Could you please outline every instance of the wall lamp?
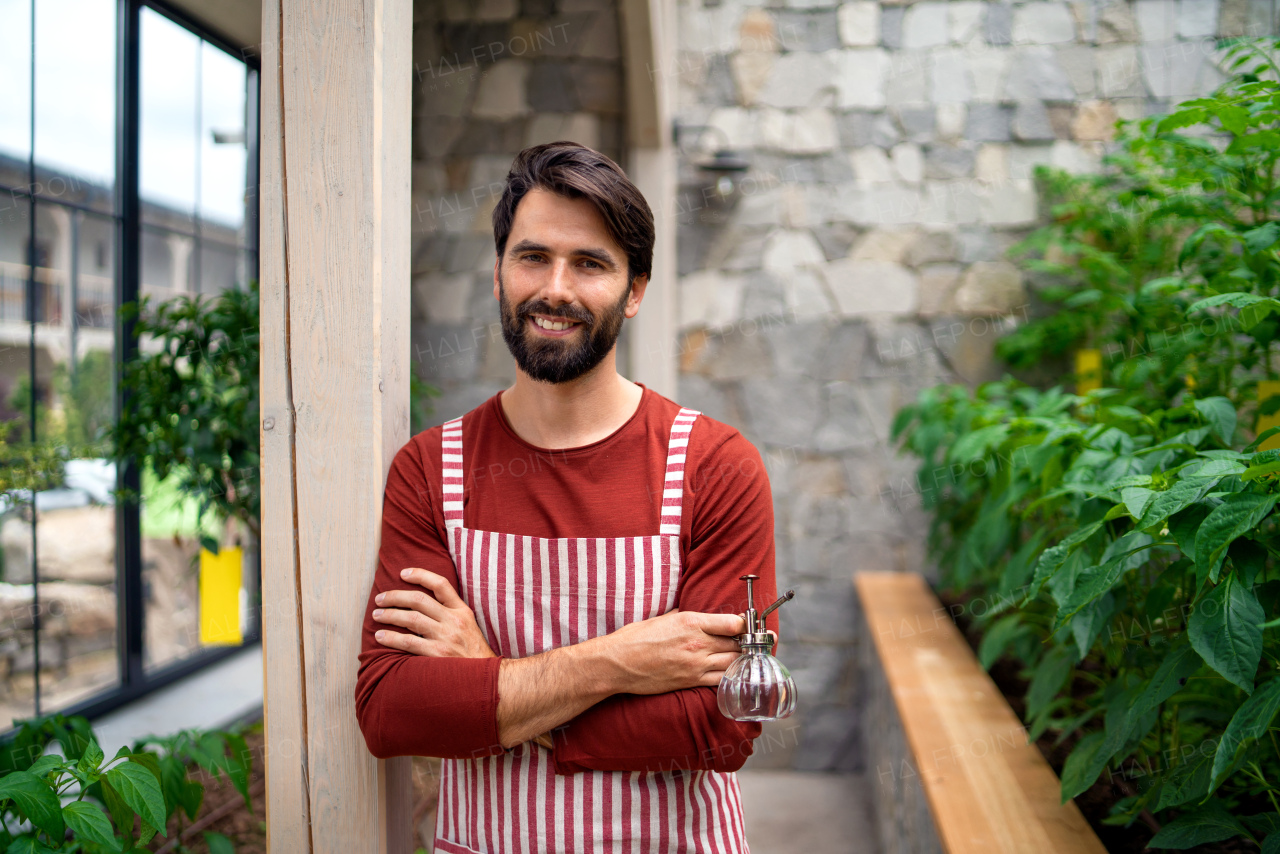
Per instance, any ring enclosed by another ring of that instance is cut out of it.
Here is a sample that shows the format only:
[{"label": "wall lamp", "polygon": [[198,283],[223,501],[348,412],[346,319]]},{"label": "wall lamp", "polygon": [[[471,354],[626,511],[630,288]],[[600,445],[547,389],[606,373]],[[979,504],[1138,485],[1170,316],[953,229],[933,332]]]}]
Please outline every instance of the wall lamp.
[{"label": "wall lamp", "polygon": [[[707,125],[688,125],[675,122],[672,130],[674,143],[681,156],[698,170],[699,174],[705,179],[705,186],[712,190],[711,196],[723,204],[729,204],[736,200],[741,179],[749,169],[749,161],[738,152],[729,147],[728,135],[721,128]],[[720,145],[714,148],[702,145],[703,138],[709,135],[719,137]]]}]

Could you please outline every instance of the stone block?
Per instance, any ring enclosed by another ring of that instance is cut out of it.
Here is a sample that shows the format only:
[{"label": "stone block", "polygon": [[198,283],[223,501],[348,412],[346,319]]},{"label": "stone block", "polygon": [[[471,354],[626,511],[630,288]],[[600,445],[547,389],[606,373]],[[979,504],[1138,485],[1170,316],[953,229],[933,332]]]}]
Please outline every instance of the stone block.
[{"label": "stone block", "polygon": [[[814,436],[814,445],[819,452],[832,454],[873,447],[877,441],[854,384],[845,382],[833,382],[825,385],[825,417],[817,427]],[[830,460],[839,470],[840,480],[843,481],[843,471],[838,460]]]},{"label": "stone block", "polygon": [[681,278],[677,287],[679,295],[679,322],[682,329],[699,326],[714,330],[731,326],[737,322],[741,315],[742,298],[745,282],[742,274],[723,273],[717,270],[704,270]]},{"label": "stone block", "polygon": [[1083,174],[1097,172],[1101,165],[1101,156],[1104,145],[1100,142],[1074,142],[1066,140],[1056,140],[1052,146],[1050,162],[1052,166],[1074,174]]},{"label": "stone block", "polygon": [[1142,68],[1139,62],[1137,45],[1115,45],[1098,48],[1096,52],[1098,92],[1102,98],[1139,97],[1145,94],[1142,75]]},{"label": "stone block", "polygon": [[1014,180],[1004,184],[991,186],[988,193],[981,198],[980,213],[983,222],[996,226],[1020,226],[1033,224],[1037,217],[1037,197],[1034,186],[1030,181]]},{"label": "stone block", "polygon": [[884,149],[874,146],[867,146],[853,150],[850,154],[850,159],[857,182],[860,186],[894,182],[894,176],[888,156]]},{"label": "stone block", "polygon": [[964,133],[968,119],[968,106],[964,104],[939,104],[936,109],[935,118],[938,140],[954,144]]},{"label": "stone block", "polygon": [[825,271],[826,280],[834,295],[840,312],[845,318],[881,314],[901,315],[913,313],[918,307],[918,277],[903,265],[885,261],[848,259],[827,264]]},{"label": "stone block", "polygon": [[745,12],[738,30],[738,52],[776,52],[780,46],[774,18],[765,8],[751,8]]},{"label": "stone block", "polygon": [[773,357],[775,373],[781,377],[818,377],[818,369],[832,332],[833,324],[827,321],[769,323],[760,327],[760,334],[768,340]]},{"label": "stone block", "polygon": [[413,279],[413,294],[416,306],[421,307],[427,320],[439,324],[464,324],[470,319],[469,311],[474,273],[416,275]]},{"label": "stone block", "polygon": [[886,6],[881,9],[880,18],[880,44],[885,48],[891,50],[901,49],[903,45],[903,23],[906,10],[900,6]]},{"label": "stone block", "polygon": [[825,320],[830,318],[833,313],[832,300],[825,283],[819,274],[810,270],[798,270],[782,277],[784,299],[787,315],[799,321]]},{"label": "stone block", "polygon": [[854,0],[840,5],[837,11],[837,17],[840,39],[843,46],[850,47],[876,46],[880,42],[881,10],[880,4],[874,0]]},{"label": "stone block", "polygon": [[1066,75],[1077,97],[1082,98],[1093,98],[1097,90],[1095,52],[1094,48],[1084,45],[1065,45],[1057,48],[1055,52],[1058,64]]},{"label": "stone block", "polygon": [[558,112],[565,113],[574,112],[578,106],[575,96],[575,88],[570,66],[564,63],[550,62],[539,62],[531,65],[527,78],[526,98],[530,109],[536,112]]},{"label": "stone block", "polygon": [[680,372],[677,379],[677,399],[684,406],[694,409],[715,420],[729,424],[739,423],[739,414],[722,389],[721,385],[697,374]]},{"label": "stone block", "polygon": [[954,310],[954,295],[960,279],[960,265],[949,263],[936,263],[926,265],[920,269],[919,276],[920,299],[919,312],[921,316],[932,317],[944,315]]},{"label": "stone block", "polygon": [[[731,149],[748,150],[756,145],[756,123],[750,111],[739,107],[722,107],[712,110],[706,124],[723,134],[721,138]],[[710,138],[716,134],[708,134]]]},{"label": "stone block", "polygon": [[1054,2],[1050,0],[1037,0],[1015,8],[1013,15],[1013,43],[1021,45],[1047,45],[1074,41],[1076,36],[1074,20],[1066,3]]},{"label": "stone block", "polygon": [[760,126],[760,138],[763,146],[772,150],[795,154],[817,154],[833,150],[837,142],[835,122],[830,109],[812,108],[786,112],[768,107],[761,111]]},{"label": "stone block", "polygon": [[1137,26],[1130,3],[1125,0],[1112,0],[1098,14],[1095,40],[1100,45],[1120,42],[1129,43],[1137,41],[1139,37]]},{"label": "stone block", "polygon": [[820,390],[816,383],[796,383],[794,378],[747,377],[742,380],[743,401],[746,412],[749,437],[755,444],[797,448],[809,447],[813,430],[822,410]]},{"label": "stone block", "polygon": [[1072,136],[1078,140],[1110,141],[1115,135],[1115,124],[1118,118],[1117,112],[1110,101],[1094,101],[1080,103],[1071,126]]},{"label": "stone block", "polygon": [[1178,21],[1178,0],[1135,0],[1134,9],[1137,29],[1141,42],[1160,42],[1172,39],[1176,36]]},{"label": "stone block", "polygon": [[1047,107],[1047,113],[1054,137],[1058,139],[1072,139],[1072,123],[1075,117],[1075,111],[1072,105],[1066,104],[1055,104]]},{"label": "stone block", "polygon": [[901,181],[908,184],[918,184],[923,180],[924,164],[922,154],[919,146],[912,143],[900,143],[891,150],[890,155],[891,164],[896,178]]},{"label": "stone block", "polygon": [[1216,36],[1218,27],[1219,0],[1178,0],[1177,17],[1177,35],[1186,39]]},{"label": "stone block", "polygon": [[986,42],[990,45],[997,46],[1009,45],[1013,43],[1013,8],[1011,3],[997,1],[989,4],[984,23],[984,33]]},{"label": "stone block", "polygon": [[744,106],[751,106],[755,104],[777,61],[777,55],[770,52],[758,51],[736,53],[728,60],[732,79],[735,89],[737,102]]},{"label": "stone block", "polygon": [[835,69],[834,81],[837,89],[837,104],[841,109],[860,108],[882,108],[885,104],[885,88],[886,76],[889,69],[889,58],[884,50],[877,48],[856,48],[839,51],[834,55]]},{"label": "stone block", "polygon": [[616,60],[620,58],[619,27],[616,15],[611,10],[593,12],[590,21],[586,26],[577,54],[582,59]]},{"label": "stone block", "polygon": [[931,51],[932,62],[930,69],[930,101],[935,104],[965,103],[972,98],[972,88],[968,75],[968,63],[962,48],[944,48]]},{"label": "stone block", "polygon": [[957,180],[972,177],[974,170],[974,152],[969,149],[943,143],[926,146],[924,160],[924,176],[932,180]]},{"label": "stone block", "polygon": [[573,113],[569,114],[543,113],[534,116],[528,125],[524,145],[529,146],[562,140],[570,140],[592,148],[598,148],[600,135],[600,117],[589,113]]},{"label": "stone block", "polygon": [[767,271],[775,273],[789,273],[802,268],[817,268],[825,263],[825,256],[820,245],[808,230],[780,230],[773,233],[766,239],[762,260],[762,267]]},{"label": "stone block", "polygon": [[777,35],[783,48],[788,51],[805,51],[818,52],[836,49],[840,46],[838,21],[836,9],[810,11],[806,10],[777,9],[773,11]]},{"label": "stone block", "polygon": [[908,141],[918,143],[925,143],[931,141],[935,127],[935,111],[929,107],[899,107],[894,113],[904,138]]},{"label": "stone block", "polygon": [[841,322],[832,327],[829,336],[824,339],[822,347],[816,354],[815,379],[827,381],[856,381],[861,377],[864,364],[867,360],[868,338],[865,324],[860,322]]},{"label": "stone block", "polygon": [[903,37],[902,48],[907,49],[915,49],[935,47],[946,44],[949,39],[948,3],[935,0],[921,0],[908,6],[903,23]]},{"label": "stone block", "polygon": [[971,45],[964,54],[968,68],[968,78],[972,86],[973,101],[996,102],[1000,97],[1011,54],[1009,48],[991,48],[981,49]]},{"label": "stone block", "polygon": [[[66,586],[73,587],[113,583],[116,579],[115,558],[115,508],[109,505],[90,505],[38,511],[36,525],[39,535],[38,564],[42,598],[44,594],[44,582],[56,581],[77,582]],[[13,585],[26,585],[32,582],[32,522],[11,515],[0,526],[0,546],[3,550],[6,582]]]},{"label": "stone block", "polygon": [[1248,0],[1221,0],[1221,5],[1218,22],[1218,37],[1223,38],[1243,37],[1249,31],[1248,24]]},{"label": "stone block", "polygon": [[1013,135],[1017,140],[1033,142],[1052,140],[1055,136],[1048,113],[1042,101],[1028,101],[1016,104],[1012,124]]},{"label": "stone block", "polygon": [[1033,180],[1035,167],[1042,165],[1049,165],[1052,161],[1052,145],[1016,145],[1009,147],[1009,158],[1010,180],[1015,181],[1022,181],[1029,182]]},{"label": "stone block", "polygon": [[897,107],[922,106],[928,103],[928,51],[923,50],[911,51],[904,51],[893,52],[889,58],[889,70],[886,82],[886,103]]},{"label": "stone block", "polygon": [[840,144],[844,148],[856,148],[871,145],[887,148],[897,143],[901,137],[895,125],[889,116],[882,111],[851,110],[838,113],[837,120]]},{"label": "stone block", "polygon": [[508,59],[496,63],[482,76],[471,113],[475,118],[504,120],[526,115],[529,111],[529,105],[526,99],[526,84],[530,71],[530,64],[522,60]]},{"label": "stone block", "polygon": [[920,233],[916,228],[874,228],[863,234],[854,244],[848,255],[850,259],[886,262],[894,264],[902,264],[910,247],[918,241]]},{"label": "stone block", "polygon": [[1075,94],[1067,75],[1059,64],[1052,48],[1047,46],[1033,46],[1018,49],[1011,58],[1003,89],[1002,99],[1015,102],[1028,100],[1069,101],[1074,99]]},{"label": "stone block", "polygon": [[620,113],[624,102],[621,69],[615,64],[593,63],[579,63],[572,68],[571,74],[575,99],[578,105],[578,109],[606,115],[616,115]]},{"label": "stone block", "polygon": [[1027,298],[1019,269],[1008,261],[975,262],[965,272],[955,295],[955,308],[964,314],[1006,315],[1024,304]]},{"label": "stone block", "polygon": [[1140,61],[1149,92],[1155,97],[1179,100],[1210,92],[1224,81],[1224,76],[1211,61],[1214,49],[1214,40],[1195,40],[1145,44],[1139,47]]},{"label": "stone block", "polygon": [[948,33],[949,41],[954,44],[967,45],[983,38],[985,16],[989,4],[980,0],[952,0],[948,5]]},{"label": "stone block", "polygon": [[965,135],[968,139],[977,142],[1008,142],[1011,138],[1012,108],[1004,105],[976,103],[970,105]]},{"label": "stone block", "polygon": [[773,376],[772,359],[767,340],[757,333],[748,335],[743,330],[731,329],[721,334],[708,334],[705,347],[695,365],[695,371],[717,381],[738,380]]},{"label": "stone block", "polygon": [[918,268],[956,260],[958,248],[954,229],[930,229],[924,231],[910,244],[904,260],[909,266]]},{"label": "stone block", "polygon": [[823,250],[824,255],[828,261],[841,259],[848,256],[850,250],[858,235],[858,230],[853,226],[847,223],[837,222],[812,226],[811,231]]},{"label": "stone block", "polygon": [[780,276],[758,270],[747,274],[743,295],[742,312],[743,318],[785,316],[787,311],[786,296]]},{"label": "stone block", "polygon": [[835,67],[829,54],[798,52],[784,54],[775,61],[767,79],[756,99],[757,103],[773,107],[790,108],[831,106],[835,99],[836,88],[834,83]]}]

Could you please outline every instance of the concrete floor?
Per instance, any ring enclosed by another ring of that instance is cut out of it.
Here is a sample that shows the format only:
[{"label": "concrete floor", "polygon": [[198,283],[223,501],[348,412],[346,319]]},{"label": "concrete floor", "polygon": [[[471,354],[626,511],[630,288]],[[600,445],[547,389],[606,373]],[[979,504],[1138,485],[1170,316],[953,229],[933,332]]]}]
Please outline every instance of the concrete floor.
[{"label": "concrete floor", "polygon": [[850,775],[769,770],[742,770],[738,774],[743,800],[748,842],[753,854],[879,854],[880,848],[871,813],[869,784],[863,775]]}]

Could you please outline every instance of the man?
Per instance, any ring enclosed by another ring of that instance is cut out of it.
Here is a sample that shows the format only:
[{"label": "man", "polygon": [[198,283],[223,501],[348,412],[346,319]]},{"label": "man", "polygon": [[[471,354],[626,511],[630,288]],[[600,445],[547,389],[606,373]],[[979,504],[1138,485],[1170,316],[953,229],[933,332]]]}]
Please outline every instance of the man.
[{"label": "man", "polygon": [[745,631],[745,574],[758,575],[757,602],[771,602],[775,589],[772,498],[761,456],[736,430],[683,407],[616,373],[616,341],[624,319],[637,315],[651,271],[654,230],[650,206],[617,165],[594,150],[561,141],[524,150],[516,157],[493,216],[496,251],[494,282],[504,337],[518,367],[516,382],[467,414],[417,435],[397,453],[388,475],[378,567],[366,615],[356,697],[360,725],[373,754],[445,756],[435,843],[438,852],[661,851],[747,852],[736,772],[749,754],[761,726],[728,719],[717,710],[716,685],[739,651],[733,636]]}]

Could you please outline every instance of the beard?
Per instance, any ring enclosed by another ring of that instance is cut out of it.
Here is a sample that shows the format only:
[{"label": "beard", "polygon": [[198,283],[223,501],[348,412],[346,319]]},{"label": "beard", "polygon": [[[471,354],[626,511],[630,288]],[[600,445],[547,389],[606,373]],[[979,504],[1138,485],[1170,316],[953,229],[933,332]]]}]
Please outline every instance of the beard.
[{"label": "beard", "polygon": [[[562,383],[575,380],[595,368],[614,347],[625,319],[625,308],[631,289],[629,285],[619,301],[597,318],[585,309],[567,304],[553,310],[543,299],[530,300],[513,309],[507,298],[502,275],[499,271],[501,325],[504,339],[519,368],[534,380],[550,383]],[[537,314],[581,322],[582,334],[575,333],[565,339],[543,338],[527,328],[529,316]]]}]

